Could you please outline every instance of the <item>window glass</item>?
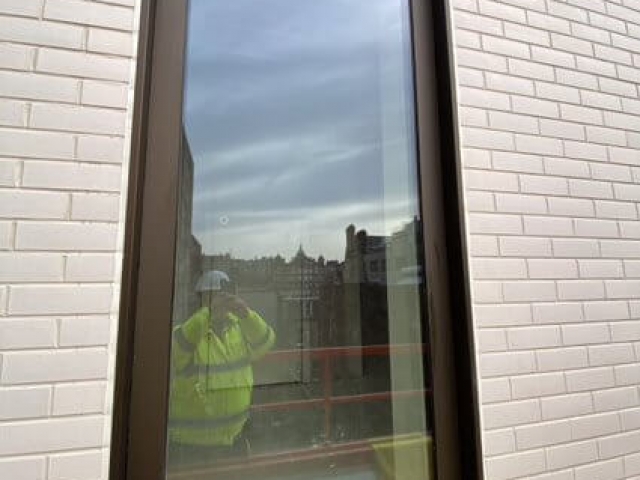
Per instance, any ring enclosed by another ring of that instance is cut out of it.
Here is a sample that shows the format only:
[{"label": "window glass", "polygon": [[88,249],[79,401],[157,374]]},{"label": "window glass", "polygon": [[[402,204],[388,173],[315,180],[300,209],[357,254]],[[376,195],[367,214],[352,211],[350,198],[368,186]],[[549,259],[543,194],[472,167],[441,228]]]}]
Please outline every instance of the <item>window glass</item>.
[{"label": "window glass", "polygon": [[412,480],[433,478],[434,466],[425,282],[417,170],[411,36],[408,0],[190,0],[189,14],[173,322],[167,470],[169,478]]}]

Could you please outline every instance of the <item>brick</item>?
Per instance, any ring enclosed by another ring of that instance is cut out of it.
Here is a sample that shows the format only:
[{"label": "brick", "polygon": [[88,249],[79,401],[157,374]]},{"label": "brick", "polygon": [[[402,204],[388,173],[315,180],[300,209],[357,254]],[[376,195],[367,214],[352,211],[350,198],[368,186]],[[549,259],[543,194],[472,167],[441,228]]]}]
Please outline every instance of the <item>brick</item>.
[{"label": "brick", "polygon": [[585,140],[585,127],[574,123],[555,120],[544,119],[540,119],[540,131],[542,135],[551,137],[578,140]]},{"label": "brick", "polygon": [[553,239],[552,242],[554,256],[562,258],[591,258],[600,256],[600,251],[598,243],[596,240],[584,239]]},{"label": "brick", "polygon": [[77,193],[72,195],[71,220],[102,221],[118,221],[120,213],[120,197],[116,195],[85,193]]},{"label": "brick", "polygon": [[616,435],[610,437],[599,439],[598,442],[601,458],[609,458],[616,457],[631,453],[635,453],[637,450],[637,445],[640,445],[640,432],[638,431]]},{"label": "brick", "polygon": [[588,126],[586,128],[587,140],[590,142],[609,145],[619,145],[623,146],[626,145],[626,135],[624,131],[604,127]]},{"label": "brick", "polygon": [[605,298],[604,286],[603,282],[598,280],[567,280],[567,281],[558,281],[558,295],[560,300],[599,300]]},{"label": "brick", "polygon": [[552,138],[520,134],[515,134],[515,140],[516,150],[520,152],[544,155],[561,155],[563,150],[561,141],[557,139]]},{"label": "brick", "polygon": [[578,260],[579,272],[581,278],[621,278],[624,274],[621,261],[611,260]]},{"label": "brick", "polygon": [[518,179],[517,175],[510,173],[487,171],[469,170],[465,172],[465,180],[466,188],[473,190],[511,191],[512,192],[518,191],[519,187]]},{"label": "brick", "polygon": [[33,53],[33,49],[22,45],[8,44],[0,44],[0,68],[6,69],[25,70],[30,69],[31,60]]},{"label": "brick", "polygon": [[589,357],[590,365],[595,366],[603,366],[634,362],[635,356],[633,346],[629,344],[608,344],[606,345],[597,345],[589,347]]},{"label": "brick", "polygon": [[12,157],[32,157],[39,158],[72,159],[74,151],[74,141],[71,135],[64,133],[20,130],[14,129],[8,130],[0,129],[0,155]]},{"label": "brick", "polygon": [[[597,448],[597,444],[592,441],[586,442],[572,443],[554,447],[547,449],[547,464],[549,469],[557,469],[584,464],[597,460],[598,456]],[[569,478],[574,480],[573,473]]]},{"label": "brick", "polygon": [[462,158],[463,164],[465,168],[478,168],[491,169],[491,152],[484,150],[477,149],[471,148],[462,148]]},{"label": "brick", "polygon": [[516,377],[511,380],[514,399],[535,398],[560,394],[566,391],[564,376],[561,371],[556,373],[550,373],[529,375]]},{"label": "brick", "polygon": [[640,291],[640,280],[628,280],[609,280],[605,281],[605,284],[608,298],[633,298],[637,296]]},{"label": "brick", "polygon": [[527,115],[531,115],[543,117],[550,117],[555,118],[559,117],[559,109],[557,103],[551,101],[534,98],[517,96],[513,95],[512,98],[512,107],[515,112],[519,112]]},{"label": "brick", "polygon": [[61,454],[50,456],[50,463],[49,476],[50,480],[65,480],[73,478],[92,479],[96,479],[101,478],[103,461],[103,455],[101,451],[89,451],[66,454]]},{"label": "brick", "polygon": [[527,235],[550,236],[558,236],[573,235],[573,227],[571,219],[550,217],[537,217],[529,216],[524,218],[524,230]]},{"label": "brick", "polygon": [[549,323],[553,324],[564,323],[574,323],[583,321],[584,317],[581,305],[576,303],[568,303],[555,302],[551,303],[547,303],[533,304],[533,319],[535,323]]},{"label": "brick", "polygon": [[[609,367],[602,367],[600,368],[592,368],[566,372],[567,387],[570,392],[574,392],[596,390],[613,387],[615,384],[613,369]],[[608,341],[608,337],[601,340],[604,342]]]},{"label": "brick", "polygon": [[606,413],[605,414],[595,415],[573,419],[572,421],[573,437],[575,439],[584,439],[616,433],[620,431],[620,422],[616,413]]},{"label": "brick", "polygon": [[486,455],[491,456],[501,455],[502,454],[515,452],[515,437],[513,431],[509,428],[504,430],[497,430],[486,432],[484,433],[483,442],[483,449]]},{"label": "brick", "polygon": [[549,197],[547,201],[549,209],[549,213],[552,215],[574,217],[593,217],[595,213],[593,202],[591,200],[570,198],[559,198]]},{"label": "brick", "polygon": [[482,38],[483,49],[490,52],[504,55],[510,57],[523,58],[527,59],[531,57],[529,46],[525,43],[498,37],[483,35]]},{"label": "brick", "polygon": [[88,51],[117,55],[130,56],[134,55],[134,49],[133,36],[129,33],[115,31],[96,28],[90,28],[88,39]]},{"label": "brick", "polygon": [[639,402],[638,393],[636,387],[626,387],[620,388],[593,392],[594,402],[595,408],[597,412],[620,410],[631,407],[637,406]]},{"label": "brick", "polygon": [[622,365],[618,365],[614,367],[615,378],[616,380],[616,385],[637,385],[640,381],[640,364],[636,364]]},{"label": "brick", "polygon": [[486,466],[487,478],[498,480],[505,480],[520,477],[523,475],[528,476],[545,471],[545,455],[543,450],[531,450],[524,452],[519,452],[514,454],[493,458],[486,460]]},{"label": "brick", "polygon": [[122,179],[122,171],[120,165],[101,165],[49,162],[28,161],[24,163],[23,182],[24,187],[49,188],[75,190],[85,190],[97,192],[119,192]]},{"label": "brick", "polygon": [[44,457],[15,457],[11,458],[0,459],[0,478],[15,480],[45,480],[46,458]]},{"label": "brick", "polygon": [[640,341],[640,326],[636,320],[625,322],[616,322],[611,324],[611,328],[612,340],[616,342]]},{"label": "brick", "polygon": [[620,241],[608,240],[601,240],[602,257],[607,258],[640,258],[640,242],[625,240]]},{"label": "brick", "polygon": [[61,281],[62,277],[64,261],[62,255],[50,254],[37,254],[10,252],[12,253],[0,253],[0,282],[12,283],[27,282],[52,282]]},{"label": "brick", "polygon": [[483,378],[519,374],[533,373],[536,370],[534,354],[530,352],[518,352],[516,353],[510,352],[508,353],[488,353],[481,355],[480,362],[480,369]]},{"label": "brick", "polygon": [[612,110],[621,110],[622,107],[621,100],[618,96],[593,91],[583,90],[580,93],[583,104],[587,106]]},{"label": "brick", "polygon": [[548,1],[548,10],[549,14],[560,17],[565,18],[572,21],[579,21],[585,23],[588,21],[587,12],[583,9],[568,5],[568,4],[559,2],[554,0]]},{"label": "brick", "polygon": [[8,439],[0,445],[0,454],[7,455],[47,452],[53,450],[61,451],[75,449],[97,448],[101,446],[105,422],[102,417],[81,417],[79,418],[71,418],[4,424],[0,424],[0,437]]},{"label": "brick", "polygon": [[616,459],[608,461],[596,463],[579,467],[575,471],[575,480],[589,480],[597,478],[623,478],[624,474],[623,459]]},{"label": "brick", "polygon": [[559,279],[578,278],[577,264],[574,260],[552,259],[531,259],[527,261],[529,273],[529,277],[535,279]]},{"label": "brick", "polygon": [[560,329],[555,326],[534,326],[530,327],[523,327],[508,329],[507,334],[509,348],[513,350],[528,350],[532,349],[556,347],[560,345]]},{"label": "brick", "polygon": [[537,27],[544,30],[570,34],[570,24],[567,20],[537,12],[529,11],[527,13],[529,25]]},{"label": "brick", "polygon": [[535,155],[519,154],[521,153],[496,151],[492,153],[493,159],[493,168],[496,170],[530,173],[544,173],[542,157]]},{"label": "brick", "polygon": [[111,323],[108,317],[102,316],[85,317],[65,318],[60,321],[60,327],[59,340],[60,346],[65,347],[100,346],[104,346],[108,345],[110,337],[110,327]]},{"label": "brick", "polygon": [[555,421],[553,422],[541,423],[533,425],[524,426],[516,428],[516,437],[518,449],[524,450],[566,442],[571,439],[571,427],[569,421]]},{"label": "brick", "polygon": [[65,280],[72,282],[109,282],[113,281],[115,269],[115,261],[113,254],[83,254],[81,255],[71,255],[67,257],[65,272]]},{"label": "brick", "polygon": [[489,112],[489,124],[492,128],[500,130],[524,133],[539,133],[538,121],[537,118],[526,115],[520,115],[503,112],[493,112]]},{"label": "brick", "polygon": [[[592,42],[599,43],[604,43],[606,44],[611,42],[610,34],[605,30],[582,24],[578,23],[572,23],[572,32],[574,36],[579,38],[588,40]],[[581,53],[580,51],[575,53]]]},{"label": "brick", "polygon": [[[51,391],[49,387],[41,386],[36,387],[4,388],[0,390],[0,420],[13,420],[31,418],[46,417],[49,413],[51,398]],[[0,473],[3,469],[0,465]]]},{"label": "brick", "polygon": [[[521,175],[520,178],[521,191],[526,193],[560,195],[565,195],[569,193],[568,183],[566,179],[552,176],[528,175]],[[535,212],[523,212],[526,213],[537,213]]]},{"label": "brick", "polygon": [[468,191],[466,197],[466,206],[469,212],[495,212],[495,207],[494,197],[491,192],[477,191]]},{"label": "brick", "polygon": [[611,183],[607,182],[576,179],[571,179],[569,182],[569,192],[574,196],[590,198],[613,198],[613,189]]},{"label": "brick", "polygon": [[580,160],[573,160],[565,158],[545,158],[544,160],[545,172],[550,175],[583,178],[590,178],[591,176],[590,164],[588,162]]},{"label": "brick", "polygon": [[77,158],[83,161],[90,162],[122,163],[125,153],[125,147],[123,137],[111,137],[87,135],[82,135],[78,137]]},{"label": "brick", "polygon": [[589,324],[567,325],[562,325],[562,341],[564,345],[571,346],[597,344],[610,341],[610,334],[608,324],[603,324],[591,323]]},{"label": "brick", "polygon": [[513,194],[496,194],[496,207],[498,212],[517,213],[521,213],[542,214],[546,213],[547,209],[546,203],[543,197],[529,195]]},{"label": "brick", "polygon": [[125,82],[129,80],[131,68],[129,59],[119,57],[109,57],[99,54],[92,54],[80,52],[57,50],[45,48],[40,48],[36,68],[37,72],[42,72],[87,78],[120,81]]},{"label": "brick", "polygon": [[601,302],[585,302],[584,306],[585,316],[588,321],[608,320],[623,320],[629,317],[629,309],[626,302],[608,300]]},{"label": "brick", "polygon": [[593,55],[593,48],[591,43],[587,41],[578,39],[574,36],[569,36],[556,33],[551,33],[551,40],[553,49],[545,49],[548,55],[560,58],[561,52],[571,52],[563,56],[570,60],[562,62],[553,62],[559,66],[563,66],[571,68],[575,66],[574,56],[569,54]]},{"label": "brick", "polygon": [[55,322],[49,319],[27,318],[22,319],[17,317],[12,317],[0,322],[0,350],[34,349],[39,348],[53,348],[56,344],[56,329]]},{"label": "brick", "polygon": [[[626,239],[630,238],[635,239],[640,238],[640,222],[636,221],[619,221],[619,225],[620,229],[621,237]],[[634,257],[633,252],[629,256]]]},{"label": "brick", "polygon": [[467,12],[458,11],[454,11],[454,22],[457,29],[463,29],[498,35],[502,35],[503,31],[502,23],[500,20],[489,18],[483,18],[482,21],[478,21],[479,17],[478,16]]},{"label": "brick", "polygon": [[106,394],[106,385],[103,381],[99,383],[85,383],[59,384],[54,386],[53,401],[53,415],[71,415],[101,413],[104,409]]},{"label": "brick", "polygon": [[623,202],[605,201],[596,201],[596,214],[599,218],[622,219],[637,219],[638,216],[635,204]]},{"label": "brick", "polygon": [[100,3],[86,2],[75,0],[47,0],[45,5],[44,16],[46,19],[57,20],[87,25],[103,26],[110,28],[130,31],[133,27],[133,16],[130,9],[117,6],[113,6]]},{"label": "brick", "polygon": [[629,167],[617,165],[593,163],[591,166],[592,177],[597,180],[618,181],[631,181],[631,171]]},{"label": "brick", "polygon": [[507,5],[506,4],[487,0],[479,0],[479,12],[492,18],[515,21],[521,23],[526,23],[526,17],[525,10]]},{"label": "brick", "polygon": [[28,286],[12,286],[9,302],[9,313],[16,315],[76,314],[99,314],[108,313],[111,305],[112,292],[110,286],[84,286],[66,285]]},{"label": "brick", "polygon": [[492,256],[498,256],[498,243],[496,237],[481,235],[471,235],[469,244],[470,254],[475,257]]},{"label": "brick", "polygon": [[458,66],[474,68],[498,72],[507,72],[507,60],[502,56],[494,54],[482,52],[475,50],[461,48],[457,48],[456,51]]},{"label": "brick", "polygon": [[481,42],[479,33],[462,30],[458,30],[456,33],[456,47],[463,47],[475,49],[481,49]]},{"label": "brick", "polygon": [[509,150],[514,148],[514,142],[513,135],[510,133],[470,127],[465,127],[462,131],[462,140],[465,147],[470,147],[494,149],[504,149]]},{"label": "brick", "polygon": [[34,104],[31,110],[31,124],[34,128],[53,130],[61,130],[85,133],[93,133],[117,135],[124,134],[125,116],[124,112],[107,109],[48,104]]},{"label": "brick", "polygon": [[73,102],[77,99],[79,82],[75,79],[51,76],[28,72],[22,72],[0,71],[0,95],[17,98],[33,100],[50,100],[64,102]]},{"label": "brick", "polygon": [[[528,43],[546,46],[550,46],[550,36],[548,32],[541,29],[528,27],[524,25],[505,22],[504,25],[505,37],[510,38]],[[541,10],[539,11],[545,11],[544,2],[540,2]],[[523,1],[515,0],[517,1],[512,0],[512,4],[515,3],[521,4]]]},{"label": "brick", "polygon": [[60,193],[22,191],[14,189],[10,190],[4,190],[0,189],[0,217],[16,219],[64,219],[67,215],[69,204],[69,195]]},{"label": "brick", "polygon": [[522,221],[520,217],[515,215],[493,214],[485,214],[475,213],[469,215],[470,233],[509,234],[518,234],[522,233]]},{"label": "brick", "polygon": [[114,249],[116,244],[117,227],[113,224],[87,223],[44,222],[32,223],[20,222],[17,227],[16,236],[16,248],[22,250],[80,251],[109,251]]},{"label": "brick", "polygon": [[499,329],[490,329],[478,332],[478,341],[479,351],[482,353],[504,351],[507,349],[506,336],[504,331]]},{"label": "brick", "polygon": [[615,194],[615,198],[621,200],[640,201],[640,185],[626,185],[619,184],[612,186]]},{"label": "brick", "polygon": [[525,261],[520,259],[504,259],[482,258],[472,259],[472,270],[475,279],[511,279],[526,278],[527,274]]},{"label": "brick", "polygon": [[[542,418],[546,420],[560,419],[580,416],[588,414],[593,412],[593,405],[592,398],[590,393],[581,393],[577,394],[561,395],[555,397],[545,398],[541,398]],[[563,466],[569,466],[567,465],[558,465],[559,468]]]},{"label": "brick", "polygon": [[88,349],[84,350],[52,351],[9,353],[4,356],[2,375],[1,379],[3,384],[17,384],[105,379],[107,371],[107,351],[103,349]]},{"label": "brick", "polygon": [[485,425],[487,429],[499,428],[509,426],[519,425],[534,422],[540,420],[540,409],[537,400],[526,400],[524,401],[490,405],[483,408],[484,413]]},{"label": "brick", "polygon": [[619,236],[617,225],[615,221],[594,219],[578,219],[575,219],[576,234],[583,237],[614,238]]},{"label": "brick", "polygon": [[599,77],[600,90],[604,92],[622,96],[637,97],[637,91],[634,84],[630,82],[626,82],[617,80],[611,78]]},{"label": "brick", "polygon": [[531,79],[535,79],[553,81],[555,77],[554,74],[554,70],[552,66],[531,62],[527,60],[515,59],[511,58],[507,59],[508,65],[508,72],[511,74]]},{"label": "brick", "polygon": [[81,49],[83,40],[83,30],[80,26],[68,25],[54,22],[50,22],[27,18],[11,17],[0,17],[0,40],[27,44],[40,45],[73,49]]},{"label": "brick", "polygon": [[25,126],[26,113],[27,109],[26,105],[24,102],[0,99],[0,126],[8,126],[21,127]]},{"label": "brick", "polygon": [[8,15],[12,15],[30,17],[37,17],[40,15],[42,0],[3,0],[2,4],[0,4],[0,13]]},{"label": "brick", "polygon": [[576,64],[574,56],[575,55],[550,48],[533,45],[531,48],[531,56],[535,61],[560,67],[575,68]]},{"label": "brick", "polygon": [[552,255],[551,240],[546,238],[516,237],[503,237],[499,239],[500,254],[505,257],[544,257]]}]

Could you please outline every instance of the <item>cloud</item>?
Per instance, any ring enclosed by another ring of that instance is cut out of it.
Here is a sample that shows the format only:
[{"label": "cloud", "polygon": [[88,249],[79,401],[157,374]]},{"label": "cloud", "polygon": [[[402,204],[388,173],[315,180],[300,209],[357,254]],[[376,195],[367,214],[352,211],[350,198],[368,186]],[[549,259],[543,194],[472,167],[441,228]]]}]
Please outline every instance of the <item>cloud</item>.
[{"label": "cloud", "polygon": [[[387,70],[404,65],[402,56],[411,53],[401,30],[400,8],[406,9],[406,0],[236,0],[232,2],[213,0],[191,0],[186,81],[185,124],[194,160],[194,232],[208,252],[236,249],[246,256],[281,253],[303,239],[338,256],[343,244],[344,228],[350,223],[383,232],[398,193],[388,185],[390,170],[407,177],[399,194],[405,204],[414,204],[402,214],[410,220],[416,205],[413,172],[406,162],[413,162],[412,151],[411,110],[403,104],[414,100],[406,82],[411,70],[404,71],[405,81],[397,81],[398,74]],[[395,141],[401,148],[389,149]]]}]

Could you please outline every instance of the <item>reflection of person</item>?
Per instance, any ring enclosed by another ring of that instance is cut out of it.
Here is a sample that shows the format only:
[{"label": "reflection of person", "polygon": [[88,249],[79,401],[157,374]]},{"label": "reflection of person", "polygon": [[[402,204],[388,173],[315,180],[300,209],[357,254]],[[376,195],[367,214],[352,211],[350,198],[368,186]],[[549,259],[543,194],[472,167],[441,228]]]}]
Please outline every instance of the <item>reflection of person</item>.
[{"label": "reflection of person", "polygon": [[247,445],[241,434],[248,419],[253,385],[253,372],[251,363],[266,353],[274,344],[275,334],[259,314],[247,307],[243,300],[236,296],[229,277],[225,272],[213,270],[204,273],[195,288],[202,296],[201,308],[174,330],[172,365],[173,371],[172,392],[169,418],[170,464],[204,463],[218,457],[246,451]]}]

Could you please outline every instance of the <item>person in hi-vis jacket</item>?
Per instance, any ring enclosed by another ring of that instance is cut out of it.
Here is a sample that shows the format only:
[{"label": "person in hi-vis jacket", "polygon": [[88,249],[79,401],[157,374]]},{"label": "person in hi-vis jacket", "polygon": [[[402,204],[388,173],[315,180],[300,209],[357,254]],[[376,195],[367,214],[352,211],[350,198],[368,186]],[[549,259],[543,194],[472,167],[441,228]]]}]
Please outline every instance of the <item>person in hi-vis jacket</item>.
[{"label": "person in hi-vis jacket", "polygon": [[173,333],[171,398],[169,412],[169,467],[174,464],[206,463],[221,456],[246,452],[247,443],[242,434],[250,412],[254,382],[252,364],[272,348],[275,341],[275,333],[260,315],[248,307],[243,300],[236,296],[229,276],[224,272],[216,270],[204,272],[195,288],[202,295],[201,308],[182,324],[175,328]]}]

